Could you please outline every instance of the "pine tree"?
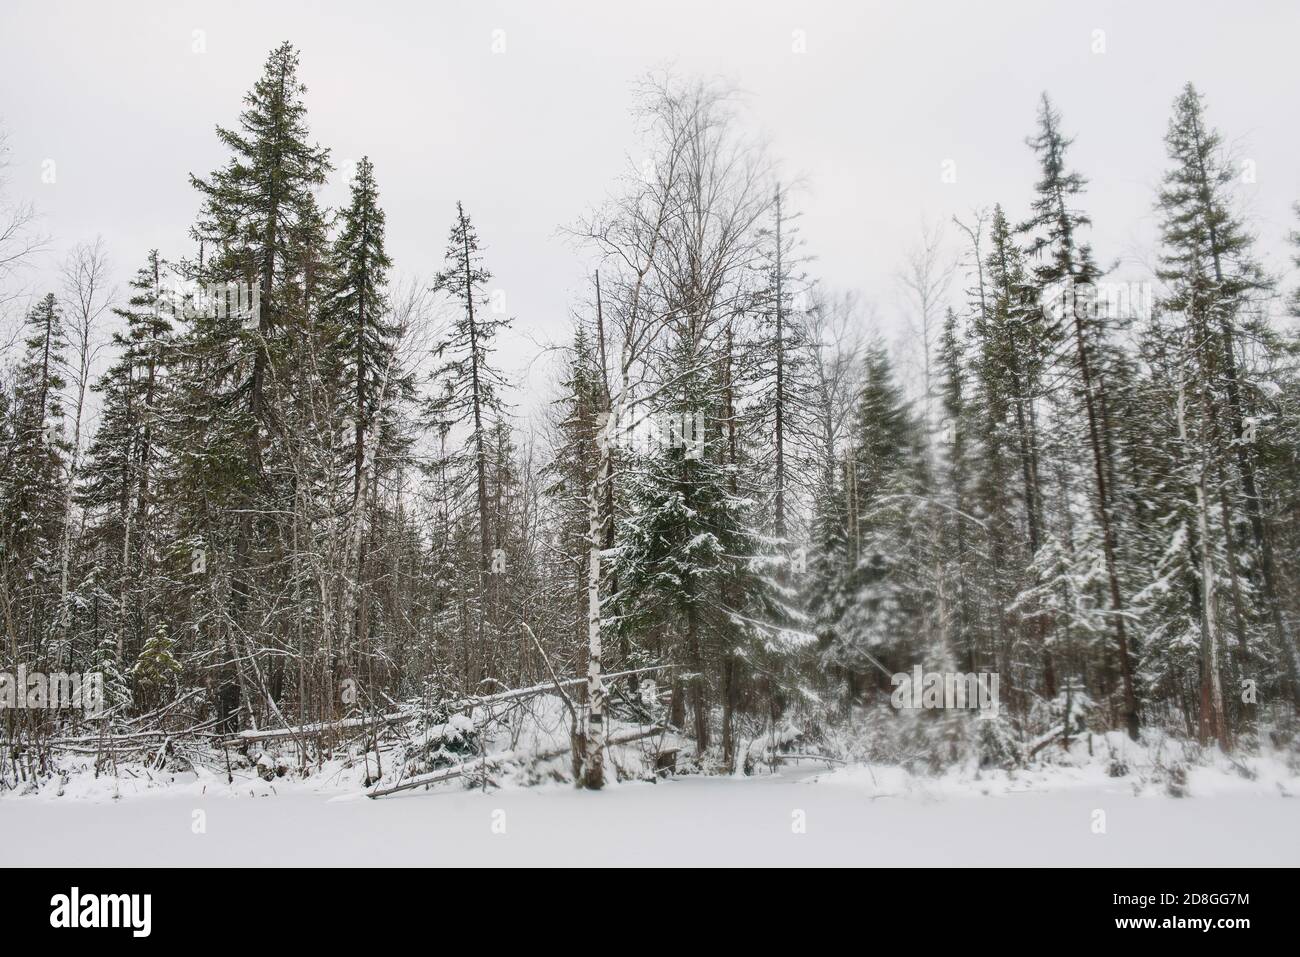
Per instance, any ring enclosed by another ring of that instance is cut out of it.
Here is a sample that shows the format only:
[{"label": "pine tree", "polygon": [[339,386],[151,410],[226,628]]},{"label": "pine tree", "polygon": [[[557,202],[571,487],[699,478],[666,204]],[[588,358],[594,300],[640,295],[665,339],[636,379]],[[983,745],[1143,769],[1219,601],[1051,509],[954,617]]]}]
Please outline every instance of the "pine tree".
[{"label": "pine tree", "polygon": [[204,211],[198,226],[199,235],[217,248],[202,274],[210,281],[252,281],[259,287],[260,296],[256,335],[248,345],[252,360],[249,380],[242,384],[254,420],[266,415],[267,366],[285,326],[291,297],[290,281],[298,276],[301,263],[297,246],[302,240],[300,228],[313,226],[318,213],[312,188],[323,183],[329,170],[328,151],[309,143],[304,96],[306,88],[297,78],[299,54],[287,41],[270,53],[261,78],[245,98],[246,107],[236,129],[217,128],[218,138],[233,154],[228,164],[205,179],[191,176],[192,183],[204,198]]},{"label": "pine tree", "polygon": [[393,333],[388,316],[387,274],[392,264],[384,248],[385,216],[379,202],[372,162],[365,156],[358,162],[352,182],[350,203],[340,214],[341,230],[334,244],[334,281],[327,299],[326,316],[334,326],[335,361],[351,392],[346,405],[353,432],[353,499],[359,499],[361,494],[367,435],[375,429],[384,385],[384,371],[389,365]]},{"label": "pine tree", "polygon": [[492,276],[483,266],[477,233],[462,204],[458,203],[456,220],[451,230],[443,269],[434,278],[433,289],[450,297],[458,309],[446,338],[435,349],[442,363],[435,373],[435,395],[429,411],[440,428],[468,427],[468,449],[455,457],[454,493],[472,484],[473,524],[478,536],[475,629],[477,637],[479,675],[490,674],[491,653],[486,644],[485,619],[491,612],[486,603],[488,576],[492,574],[492,534],[488,496],[488,435],[493,425],[504,418],[505,408],[500,394],[506,382],[491,361],[497,335],[512,322],[488,309],[486,287]]},{"label": "pine tree", "polygon": [[1039,110],[1039,133],[1027,141],[1039,157],[1042,175],[1036,186],[1037,195],[1031,205],[1033,216],[1019,229],[1031,235],[1029,250],[1040,261],[1033,271],[1040,291],[1040,302],[1048,303],[1055,296],[1062,305],[1061,323],[1073,328],[1076,367],[1085,407],[1097,513],[1102,532],[1112,621],[1122,674],[1125,722],[1129,735],[1136,740],[1140,722],[1134,676],[1135,669],[1125,622],[1126,617],[1119,564],[1118,520],[1114,507],[1114,463],[1103,358],[1106,352],[1107,329],[1104,315],[1090,316],[1089,300],[1100,273],[1093,260],[1090,247],[1079,235],[1092,221],[1074,205],[1088,182],[1078,173],[1066,169],[1066,153],[1072,141],[1060,132],[1060,117],[1044,93]]},{"label": "pine tree", "polygon": [[[836,623],[843,617],[847,597],[840,588],[850,565],[850,520],[847,494],[849,473],[846,434],[850,428],[861,359],[861,341],[853,324],[855,300],[850,296],[832,298],[818,290],[808,316],[816,333],[810,333],[810,403],[815,424],[815,450],[816,476],[810,497],[810,521],[801,599],[816,648],[826,647],[834,638]],[[850,678],[838,668],[839,674],[818,673],[818,684],[829,687],[835,681],[847,682]]]},{"label": "pine tree", "polygon": [[10,654],[16,665],[20,649],[13,643],[20,640],[29,655],[39,657],[47,651],[45,643],[59,614],[59,549],[63,533],[66,469],[70,446],[63,432],[63,396],[67,342],[60,310],[53,294],[47,294],[30,311],[25,322],[24,352],[15,371],[0,486],[0,514],[5,518],[0,533],[0,561],[9,620]]},{"label": "pine tree", "polygon": [[118,636],[110,631],[97,644],[91,657],[91,671],[101,674],[103,685],[103,705],[106,710],[124,711],[132,705],[134,699],[131,690],[126,669],[122,666],[120,644]]},{"label": "pine tree", "polygon": [[950,501],[944,503],[940,526],[941,552],[944,556],[943,585],[953,584],[956,593],[952,627],[943,624],[951,636],[950,647],[959,654],[970,672],[975,670],[976,649],[972,624],[970,577],[974,569],[974,561],[969,549],[970,541],[969,490],[967,475],[974,463],[971,453],[974,428],[969,397],[971,375],[967,365],[958,317],[950,307],[947,311],[941,336],[937,363],[941,380],[940,394],[943,431],[945,435],[942,482],[950,492]]},{"label": "pine tree", "polygon": [[[573,340],[567,352],[556,405],[556,440],[550,459],[543,471],[544,490],[552,505],[557,538],[556,544],[565,561],[557,569],[557,575],[566,576],[565,590],[571,586],[574,641],[582,646],[586,625],[588,543],[587,494],[594,480],[600,452],[597,444],[598,418],[604,403],[601,378],[591,338],[585,325],[579,321],[575,326]],[[567,579],[569,562],[572,566],[572,579]]]},{"label": "pine tree", "polygon": [[167,686],[178,679],[183,670],[174,653],[174,642],[165,623],[159,622],[151,636],[145,643],[131,668],[131,675],[144,693],[151,701],[159,701]]},{"label": "pine tree", "polygon": [[102,583],[117,598],[117,627],[123,636],[128,655],[139,649],[148,630],[152,570],[159,557],[163,518],[152,506],[161,469],[155,426],[164,403],[165,369],[173,325],[161,297],[163,264],[155,249],[131,282],[132,293],[126,307],[113,310],[126,326],[111,339],[119,357],[93,387],[101,397],[100,424],[89,446],[77,500],[92,515],[87,532],[90,543],[108,553],[102,562],[114,570]]},{"label": "pine tree", "polygon": [[[620,526],[615,567],[621,590],[615,595],[613,618],[620,635],[665,632],[680,635],[679,659],[693,674],[688,686],[697,754],[703,756],[711,744],[709,665],[739,655],[752,660],[788,618],[769,570],[775,564],[754,529],[755,518],[749,500],[731,492],[730,469],[722,460],[722,434],[715,427],[699,445],[669,444],[628,464],[628,517]],[[694,416],[698,407],[683,398],[669,408],[668,415]],[[728,739],[724,762],[734,762],[733,743]]]},{"label": "pine tree", "polygon": [[934,599],[931,554],[916,547],[911,530],[926,502],[930,487],[925,448],[925,431],[898,384],[888,354],[880,344],[868,347],[844,480],[844,510],[847,517],[847,562],[827,609],[840,612],[834,620],[822,619],[818,628],[824,661],[846,673],[846,703],[852,703],[865,686],[862,678],[884,667],[881,658],[900,666],[916,652],[929,651],[923,621]]},{"label": "pine tree", "polygon": [[764,261],[764,287],[758,294],[758,321],[753,342],[744,344],[744,357],[737,364],[740,368],[732,391],[753,390],[753,403],[746,411],[752,446],[762,454],[761,463],[770,491],[772,533],[779,542],[789,542],[796,513],[795,503],[810,484],[801,450],[807,443],[809,413],[808,342],[805,317],[801,308],[808,280],[799,268],[803,263],[795,215],[789,212],[786,190],[778,186],[773,197],[771,227],[760,231]]},{"label": "pine tree", "polygon": [[[1051,356],[1061,340],[1038,302],[1039,297],[1001,207],[995,205],[990,232],[990,251],[985,265],[988,279],[987,310],[977,314],[972,330],[979,350],[978,364],[988,403],[985,410],[998,416],[992,424],[1010,431],[1018,454],[1023,514],[1028,535],[1028,548],[1023,565],[1032,564],[1046,536],[1040,469],[1041,454],[1037,408]],[[1055,695],[1055,670],[1048,644],[1048,614],[1031,610],[1036,641],[1042,657],[1044,690],[1049,698]]]},{"label": "pine tree", "polygon": [[367,559],[371,544],[375,491],[381,478],[398,468],[409,445],[400,428],[400,410],[414,400],[414,382],[401,365],[395,350],[400,329],[393,322],[387,288],[391,262],[385,250],[385,215],[381,207],[372,162],[363,156],[352,179],[350,201],[340,216],[341,229],[333,247],[323,311],[330,335],[327,380],[346,384],[336,403],[350,448],[351,485],[346,554],[344,612],[355,648],[364,647],[371,627]]},{"label": "pine tree", "polygon": [[[1277,568],[1257,477],[1256,452],[1247,432],[1247,419],[1253,419],[1249,383],[1244,382],[1237,358],[1243,334],[1266,345],[1270,338],[1263,330],[1240,330],[1241,316],[1252,300],[1271,290],[1271,284],[1252,254],[1253,239],[1232,211],[1231,188],[1235,173],[1223,155],[1221,136],[1205,124],[1203,99],[1189,82],[1174,103],[1174,114],[1165,140],[1172,166],[1164,178],[1156,206],[1161,215],[1162,259],[1159,276],[1171,286],[1163,307],[1185,315],[1202,379],[1201,394],[1209,447],[1205,451],[1220,472],[1226,467],[1222,460],[1229,446],[1234,452],[1236,475],[1258,558],[1262,593],[1277,647],[1282,650],[1294,702],[1300,707],[1300,669],[1280,601]],[[1232,535],[1232,523],[1226,489],[1218,489],[1212,496],[1222,511],[1226,534]]]},{"label": "pine tree", "polygon": [[[323,386],[310,357],[325,352],[318,312],[328,260],[324,218],[314,195],[329,171],[328,151],[310,142],[297,51],[286,42],[269,53],[262,75],[245,98],[237,128],[217,127],[217,136],[232,156],[206,179],[190,176],[204,203],[195,232],[201,243],[200,262],[186,270],[209,294],[234,283],[240,295],[204,295],[188,320],[179,345],[171,421],[180,427],[166,438],[176,468],[168,480],[177,504],[178,537],[203,553],[212,572],[190,575],[208,640],[230,666],[221,679],[246,699],[268,678],[258,659],[274,634],[291,633],[271,626],[275,620],[294,621],[299,611],[270,598],[275,589],[256,586],[294,578],[294,571],[295,497],[306,492],[297,480],[320,430],[313,420]],[[259,689],[257,705],[273,709],[273,697]],[[283,665],[283,655],[266,659],[271,672]],[[326,668],[338,651],[326,640]],[[228,581],[224,593],[206,585]]]}]

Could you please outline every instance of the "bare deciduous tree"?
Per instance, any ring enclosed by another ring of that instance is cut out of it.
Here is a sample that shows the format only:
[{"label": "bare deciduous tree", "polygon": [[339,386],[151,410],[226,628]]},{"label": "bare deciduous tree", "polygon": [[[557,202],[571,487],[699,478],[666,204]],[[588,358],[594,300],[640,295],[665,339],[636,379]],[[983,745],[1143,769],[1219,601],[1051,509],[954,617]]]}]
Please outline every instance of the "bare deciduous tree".
[{"label": "bare deciduous tree", "polygon": [[64,507],[63,534],[60,553],[60,623],[65,634],[68,628],[70,612],[68,593],[73,521],[73,495],[79,468],[87,393],[96,357],[106,343],[98,337],[98,324],[113,302],[115,294],[109,274],[109,261],[101,236],[92,241],[79,243],[70,251],[62,266],[62,303],[69,342],[72,350],[70,373],[72,433]]}]

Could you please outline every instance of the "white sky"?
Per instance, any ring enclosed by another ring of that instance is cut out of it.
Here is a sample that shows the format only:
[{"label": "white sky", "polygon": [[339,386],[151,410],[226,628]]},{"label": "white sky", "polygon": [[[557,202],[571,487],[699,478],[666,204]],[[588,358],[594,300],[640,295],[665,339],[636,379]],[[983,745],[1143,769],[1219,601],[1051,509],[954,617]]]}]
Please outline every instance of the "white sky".
[{"label": "white sky", "polygon": [[[1255,182],[1240,187],[1268,266],[1296,285],[1284,236],[1297,225],[1289,206],[1300,197],[1300,125],[1296,117],[1300,4],[1288,0],[1115,3],[1009,2],[978,4],[924,0],[884,4],[753,2],[557,3],[121,3],[5,0],[0,8],[0,120],[11,134],[10,192],[37,204],[55,247],[30,276],[35,291],[51,287],[58,260],[72,243],[103,234],[122,286],[152,246],[178,257],[198,205],[186,173],[206,174],[226,161],[212,128],[232,124],[270,49],[286,38],[299,47],[313,134],[340,165],[368,153],[376,165],[397,276],[430,276],[439,265],[456,200],[466,202],[517,327],[502,362],[518,376],[540,342],[564,339],[569,308],[587,293],[584,260],[556,231],[603,198],[633,151],[630,84],[647,70],[671,64],[680,72],[724,76],[749,92],[753,128],[765,134],[786,169],[807,181],[797,200],[813,272],[838,288],[856,288],[877,305],[882,332],[895,337],[903,306],[894,276],[924,217],[933,222],[1000,200],[1014,220],[1023,217],[1037,169],[1023,138],[1032,131],[1038,94],[1049,90],[1076,141],[1072,164],[1089,177],[1094,248],[1100,261],[1126,260],[1117,278],[1138,278],[1153,249],[1152,197],[1165,163],[1162,140],[1174,96],[1188,78],[1207,96],[1211,120],[1255,170]],[[520,401],[528,409],[544,377],[538,370]],[[323,195],[333,204],[347,196],[341,176]],[[41,183],[42,162],[56,161],[56,183]],[[957,183],[941,181],[944,160],[956,162]],[[492,53],[493,30],[505,30],[506,52]],[[807,53],[792,52],[795,30],[805,31]],[[194,30],[204,30],[206,52],[193,53]],[[1100,29],[1106,52],[1092,52]]]}]

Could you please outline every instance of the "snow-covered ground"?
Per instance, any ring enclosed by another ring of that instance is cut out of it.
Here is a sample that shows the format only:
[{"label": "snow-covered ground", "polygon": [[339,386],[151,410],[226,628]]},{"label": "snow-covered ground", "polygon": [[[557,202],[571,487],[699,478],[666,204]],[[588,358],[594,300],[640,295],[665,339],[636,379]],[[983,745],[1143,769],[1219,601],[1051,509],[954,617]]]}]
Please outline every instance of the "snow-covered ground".
[{"label": "snow-covered ground", "polygon": [[228,787],[223,779],[182,775],[161,788],[123,782],[115,800],[105,779],[58,797],[56,790],[0,800],[0,846],[9,865],[676,865],[1084,865],[1300,865],[1300,781],[1286,773],[1233,778],[1212,768],[1192,768],[1186,786],[1191,797],[1174,798],[1131,777],[1111,778],[1096,766],[989,775],[979,780],[915,777],[895,768],[847,768],[832,772],[804,767],[747,778],[687,776],[658,783],[621,783],[594,794],[560,784],[482,792],[450,787],[371,800],[339,782],[246,779]]}]

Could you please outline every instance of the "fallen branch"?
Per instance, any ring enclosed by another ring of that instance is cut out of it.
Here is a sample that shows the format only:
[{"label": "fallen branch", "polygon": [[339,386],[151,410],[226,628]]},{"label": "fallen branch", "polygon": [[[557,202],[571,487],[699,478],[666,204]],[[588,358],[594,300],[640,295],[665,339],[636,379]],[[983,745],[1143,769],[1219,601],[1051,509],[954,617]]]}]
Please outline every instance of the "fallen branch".
[{"label": "fallen branch", "polygon": [[841,759],[826,755],[803,753],[776,753],[772,759],[775,762],[780,762],[806,760],[825,762],[830,764],[846,765],[845,761]]},{"label": "fallen branch", "polygon": [[1064,735],[1064,724],[1054,728],[1039,738],[1032,744],[1028,753],[1028,757],[1033,757],[1041,750],[1051,743]]},{"label": "fallen branch", "polygon": [[562,700],[572,719],[572,727],[576,729],[579,722],[577,712],[571,698],[560,681],[542,645],[529,625],[521,621],[522,626],[532,640],[548,671],[557,694]]},{"label": "fallen branch", "polygon": [[[236,745],[295,737],[299,735],[359,728],[367,728],[373,725],[392,725],[420,717],[420,711],[413,707],[384,715],[355,717],[332,722],[322,722],[291,728],[239,732],[226,740],[228,744]],[[584,684],[588,678],[582,677],[555,683],[549,681],[521,689],[514,689],[485,696],[469,696],[443,703],[438,706],[449,713],[470,708],[484,706],[530,697]],[[621,677],[663,670],[673,667],[672,665],[659,665],[612,673],[605,676],[605,680],[611,681]]]},{"label": "fallen branch", "polygon": [[[467,761],[408,779],[386,787],[376,787],[367,792],[368,797],[373,798],[456,779],[477,768],[494,767],[513,762],[535,762],[559,757],[570,752],[570,746],[541,752],[514,751],[493,755],[479,756]],[[662,726],[653,726],[649,728],[632,730],[609,736],[606,745],[618,745],[630,743],[664,732],[666,728]]]}]

